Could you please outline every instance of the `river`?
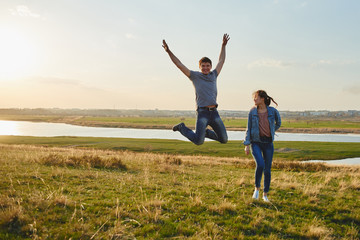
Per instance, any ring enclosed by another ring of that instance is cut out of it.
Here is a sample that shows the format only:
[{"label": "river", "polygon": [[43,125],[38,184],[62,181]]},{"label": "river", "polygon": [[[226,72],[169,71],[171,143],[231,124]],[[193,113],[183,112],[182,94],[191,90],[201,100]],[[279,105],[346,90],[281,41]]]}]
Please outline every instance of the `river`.
[{"label": "river", "polygon": [[[62,136],[94,137],[134,138],[161,139],[165,139],[188,140],[177,132],[173,132],[172,130],[150,129],[113,128],[79,126],[60,123],[31,122],[23,121],[4,121],[0,120],[0,135],[29,136],[47,137]],[[274,141],[309,141],[332,142],[360,142],[360,134],[313,134],[291,133],[278,133]],[[245,131],[228,131],[229,140],[243,140],[245,135]]]}]

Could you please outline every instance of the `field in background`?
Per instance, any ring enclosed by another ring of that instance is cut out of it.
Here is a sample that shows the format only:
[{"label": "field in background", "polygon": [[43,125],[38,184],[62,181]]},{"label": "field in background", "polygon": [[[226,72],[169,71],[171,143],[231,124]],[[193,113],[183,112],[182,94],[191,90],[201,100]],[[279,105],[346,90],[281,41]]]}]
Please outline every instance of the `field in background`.
[{"label": "field in background", "polygon": [[[160,129],[171,129],[173,125],[183,122],[191,128],[195,127],[195,117],[101,117],[79,116],[33,115],[0,115],[0,120],[32,121],[35,122],[51,122],[66,123],[76,125],[98,127],[108,127],[131,128]],[[344,120],[338,119],[305,119],[283,118],[282,125],[279,131],[286,132],[326,133],[360,133],[360,122],[358,118]],[[223,118],[224,123],[228,130],[246,130],[247,118],[229,118]]]},{"label": "field in background", "polygon": [[[0,145],[0,239],[162,239],[166,238],[179,239],[359,239],[360,213],[358,202],[360,195],[360,167],[333,167],[320,164],[306,164],[278,159],[278,154],[274,160],[271,190],[269,194],[270,204],[251,200],[254,177],[254,161],[240,157],[231,157],[190,156],[93,149],[78,149],[65,144],[66,138],[47,138],[49,144],[45,147],[26,145]],[[24,143],[32,141],[37,144],[42,144],[43,138],[23,138]],[[75,138],[73,144],[89,143],[91,139]],[[186,146],[175,141],[179,148]],[[21,138],[8,138],[14,141]]]}]

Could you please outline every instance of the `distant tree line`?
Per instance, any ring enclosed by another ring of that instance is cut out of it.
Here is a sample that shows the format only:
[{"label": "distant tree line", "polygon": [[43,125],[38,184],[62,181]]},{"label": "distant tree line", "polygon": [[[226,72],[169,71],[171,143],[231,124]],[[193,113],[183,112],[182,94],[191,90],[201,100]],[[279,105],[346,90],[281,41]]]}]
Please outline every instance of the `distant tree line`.
[{"label": "distant tree line", "polygon": [[[190,110],[161,110],[157,109],[151,110],[129,109],[78,109],[76,108],[72,109],[50,108],[4,108],[0,110],[0,115],[45,115],[49,116],[53,115],[60,116],[90,116],[113,117],[195,117],[194,111]],[[322,111],[280,111],[280,113],[283,117],[290,118],[356,118],[360,118],[360,111],[355,110],[341,111],[330,111],[324,110]],[[248,111],[220,110],[221,115],[226,118],[246,118],[248,114]]]}]

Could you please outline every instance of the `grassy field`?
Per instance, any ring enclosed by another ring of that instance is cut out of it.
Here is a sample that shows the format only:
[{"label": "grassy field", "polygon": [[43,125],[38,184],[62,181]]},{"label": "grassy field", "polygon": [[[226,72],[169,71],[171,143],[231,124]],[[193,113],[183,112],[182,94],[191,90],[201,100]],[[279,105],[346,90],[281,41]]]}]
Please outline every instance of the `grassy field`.
[{"label": "grassy field", "polygon": [[283,119],[282,123],[282,127],[287,128],[336,128],[340,129],[344,128],[345,129],[350,128],[359,129],[360,127],[360,123],[359,121],[339,120],[303,120],[287,119]]},{"label": "grassy field", "polygon": [[[210,142],[197,146],[187,141],[168,140],[79,137],[44,137],[0,136],[0,239],[360,239],[360,210],[358,202],[360,195],[360,167],[331,166],[298,162],[303,160],[320,159],[327,160],[360,157],[360,143],[300,142],[275,142],[275,153],[272,174],[272,183],[269,195],[270,203],[252,200],[255,164],[251,156],[244,155],[242,141],[230,141],[226,144]],[[90,126],[158,128],[169,128],[180,121],[192,125],[196,119],[162,118],[109,118],[34,116],[12,118],[8,116],[7,120],[58,122]],[[358,123],[342,121],[294,122],[283,120],[283,126],[300,130],[306,128],[347,129],[360,129]],[[243,128],[246,124],[246,119],[225,119],[225,124],[234,128]]]},{"label": "grassy field", "polygon": [[[196,119],[194,118],[159,117],[108,117],[64,116],[46,116],[36,115],[32,116],[26,115],[0,115],[0,120],[36,121],[37,122],[41,121],[46,122],[59,122],[77,125],[100,127],[111,127],[134,128],[170,129],[171,129],[173,125],[183,122],[191,128],[194,128]],[[299,120],[282,118],[282,126],[279,131],[294,132],[313,132],[320,133],[324,132],[335,133],[360,133],[360,124],[359,120],[315,120],[317,119],[309,120]],[[242,130],[246,129],[247,119],[243,118],[224,118],[224,123],[228,129],[237,130]]]},{"label": "grassy field", "polygon": [[[61,141],[70,139],[51,138],[53,142],[46,147],[27,145],[15,145],[0,144],[0,239],[360,239],[360,210],[358,202],[360,195],[360,167],[333,167],[320,164],[306,164],[282,160],[275,157],[272,172],[272,183],[269,195],[270,203],[251,200],[254,177],[254,161],[238,157],[220,157],[159,154],[147,152],[138,153],[129,151],[121,151],[67,147]],[[76,137],[74,143],[89,142]],[[43,139],[31,139],[39,145]],[[63,147],[50,147],[54,144]]]},{"label": "grassy field", "polygon": [[[151,139],[102,138],[90,137],[35,137],[13,136],[0,136],[0,143],[7,144],[21,144],[54,147],[61,147],[65,148],[70,147],[93,149],[118,150],[126,150],[136,152],[145,152],[171,154],[175,155],[179,154],[183,155],[200,156],[235,157],[247,158],[251,159],[253,157],[244,155],[242,141],[230,141],[226,144],[220,144],[214,141],[210,141],[200,146],[197,146],[188,141],[173,140]],[[276,157],[285,160],[294,160],[298,161],[305,160],[331,160],[358,157],[360,157],[360,143],[342,143],[320,142],[288,142],[276,141],[274,144]]]}]

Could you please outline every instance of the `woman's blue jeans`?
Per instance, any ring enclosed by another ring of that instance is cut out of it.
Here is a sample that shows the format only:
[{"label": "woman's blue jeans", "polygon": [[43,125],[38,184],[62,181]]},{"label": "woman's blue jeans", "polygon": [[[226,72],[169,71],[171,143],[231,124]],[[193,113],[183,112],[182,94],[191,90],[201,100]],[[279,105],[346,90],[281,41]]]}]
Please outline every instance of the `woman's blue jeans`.
[{"label": "woman's blue jeans", "polygon": [[269,191],[271,178],[271,170],[272,162],[274,151],[274,147],[272,142],[252,142],[251,145],[252,154],[256,162],[255,179],[255,184],[256,188],[260,188],[261,186],[261,181],[262,175],[264,172],[264,192],[266,193]]},{"label": "woman's blue jeans", "polygon": [[[216,109],[211,111],[207,109],[198,108],[197,113],[196,131],[194,132],[190,129],[183,125],[179,128],[180,133],[187,138],[196,145],[200,145],[204,143],[205,137],[218,141],[221,143],[226,143],[228,140],[228,138],[225,126]],[[213,131],[206,128],[208,125],[212,127]]]}]

